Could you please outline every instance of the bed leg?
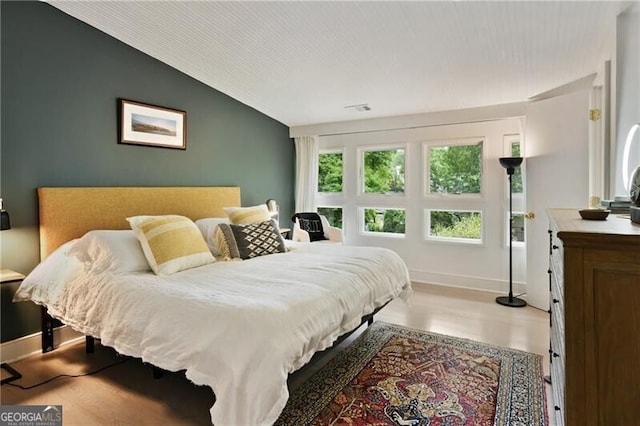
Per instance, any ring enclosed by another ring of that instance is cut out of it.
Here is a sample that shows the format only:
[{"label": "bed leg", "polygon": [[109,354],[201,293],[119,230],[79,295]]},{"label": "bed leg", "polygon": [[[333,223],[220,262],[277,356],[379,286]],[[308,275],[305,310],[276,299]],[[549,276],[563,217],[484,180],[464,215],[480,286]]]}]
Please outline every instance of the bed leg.
[{"label": "bed leg", "polygon": [[86,343],[85,347],[86,353],[94,353],[95,349],[95,341],[94,337],[90,336],[86,335],[88,336],[85,336],[85,343]]},{"label": "bed leg", "polygon": [[41,306],[41,344],[42,352],[45,353],[52,351],[54,348],[53,321],[53,319],[48,313],[46,307]]},{"label": "bed leg", "polygon": [[161,368],[154,366],[152,366],[153,370],[153,378],[156,379],[160,379],[163,375],[163,371]]}]

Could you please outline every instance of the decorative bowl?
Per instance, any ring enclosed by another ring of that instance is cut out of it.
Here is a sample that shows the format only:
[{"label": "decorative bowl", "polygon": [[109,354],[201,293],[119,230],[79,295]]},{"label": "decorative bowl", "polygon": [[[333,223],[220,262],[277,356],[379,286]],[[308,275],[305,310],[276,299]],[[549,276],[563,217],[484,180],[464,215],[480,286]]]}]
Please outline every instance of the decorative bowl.
[{"label": "decorative bowl", "polygon": [[599,209],[583,209],[578,211],[582,219],[589,220],[606,220],[611,210]]}]

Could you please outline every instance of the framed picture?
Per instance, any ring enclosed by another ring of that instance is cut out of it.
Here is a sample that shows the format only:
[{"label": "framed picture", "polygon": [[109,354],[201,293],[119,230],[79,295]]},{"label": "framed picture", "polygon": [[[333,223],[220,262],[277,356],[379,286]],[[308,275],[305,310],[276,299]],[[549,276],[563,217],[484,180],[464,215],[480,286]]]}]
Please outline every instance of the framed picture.
[{"label": "framed picture", "polygon": [[152,146],[186,150],[186,112],[148,104],[141,103],[120,98],[120,123],[119,127],[120,133],[119,143]]}]

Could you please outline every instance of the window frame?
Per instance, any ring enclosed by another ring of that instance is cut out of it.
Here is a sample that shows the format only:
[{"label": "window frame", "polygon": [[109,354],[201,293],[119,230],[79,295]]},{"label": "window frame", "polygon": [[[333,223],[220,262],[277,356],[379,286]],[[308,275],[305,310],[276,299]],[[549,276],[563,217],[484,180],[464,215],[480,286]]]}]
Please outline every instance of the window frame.
[{"label": "window frame", "polygon": [[[484,247],[486,243],[486,236],[485,215],[484,208],[476,209],[454,208],[425,208],[423,211],[423,237],[424,241],[451,244],[462,244],[472,246]],[[443,237],[433,236],[430,234],[431,228],[431,212],[433,211],[471,213],[479,213],[481,218],[480,239],[474,239],[455,237]]]},{"label": "window frame", "polygon": [[[487,136],[478,136],[476,137],[468,137],[449,139],[440,139],[422,142],[422,196],[428,199],[440,198],[455,199],[484,199],[486,182],[485,171],[485,149],[487,140]],[[446,147],[451,146],[471,146],[479,143],[481,144],[480,171],[481,172],[480,189],[480,193],[462,193],[458,194],[452,193],[432,193],[430,189],[430,148]],[[469,141],[476,141],[470,144]]]},{"label": "window frame", "polygon": [[[406,232],[407,220],[407,209],[403,207],[391,206],[381,207],[383,206],[358,206],[358,229],[360,234],[364,236],[380,237],[384,238],[405,239],[407,234]],[[401,233],[366,231],[365,228],[366,221],[365,220],[365,209],[384,210],[401,210],[405,212],[405,232]]]},{"label": "window frame", "polygon": [[[407,153],[409,150],[408,142],[402,142],[400,143],[395,143],[375,145],[365,145],[357,147],[358,163],[358,173],[357,182],[358,188],[357,193],[358,197],[365,197],[369,198],[374,197],[382,197],[400,199],[406,199],[408,191],[408,170]],[[402,193],[395,193],[391,192],[387,193],[369,193],[365,192],[365,164],[364,157],[366,152],[379,151],[392,151],[395,150],[404,150],[404,189]]]}]

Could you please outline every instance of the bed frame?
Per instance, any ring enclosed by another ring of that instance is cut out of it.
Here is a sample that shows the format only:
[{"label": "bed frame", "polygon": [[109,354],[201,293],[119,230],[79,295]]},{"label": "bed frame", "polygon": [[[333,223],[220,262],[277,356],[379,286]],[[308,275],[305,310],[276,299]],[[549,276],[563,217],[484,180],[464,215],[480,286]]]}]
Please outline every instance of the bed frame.
[{"label": "bed frame", "polygon": [[[99,229],[130,229],[126,217],[138,215],[151,215],[174,214],[182,215],[194,220],[209,217],[225,217],[224,207],[236,207],[241,205],[240,188],[235,187],[39,187],[37,191],[39,205],[40,247],[41,260],[67,241],[80,237],[89,231]],[[54,320],[47,312],[46,308],[42,306],[42,352],[50,352],[55,348],[53,334]],[[363,317],[359,326],[337,339],[334,346],[349,336],[364,323],[372,325],[373,317],[385,304],[370,314]],[[94,352],[94,337],[86,335],[86,352]],[[154,365],[154,377],[161,377],[161,370]]]},{"label": "bed frame", "polygon": [[[236,187],[39,187],[37,191],[39,207],[40,243],[40,256],[42,261],[52,252],[67,241],[80,237],[89,231],[99,229],[129,229],[129,225],[125,218],[137,215],[179,214],[194,220],[207,217],[225,217],[224,207],[236,207],[241,205],[240,188]],[[43,306],[41,312],[42,344],[42,353],[54,350],[53,330],[56,323]],[[87,352],[93,351],[94,343],[92,336],[86,336]]]}]

